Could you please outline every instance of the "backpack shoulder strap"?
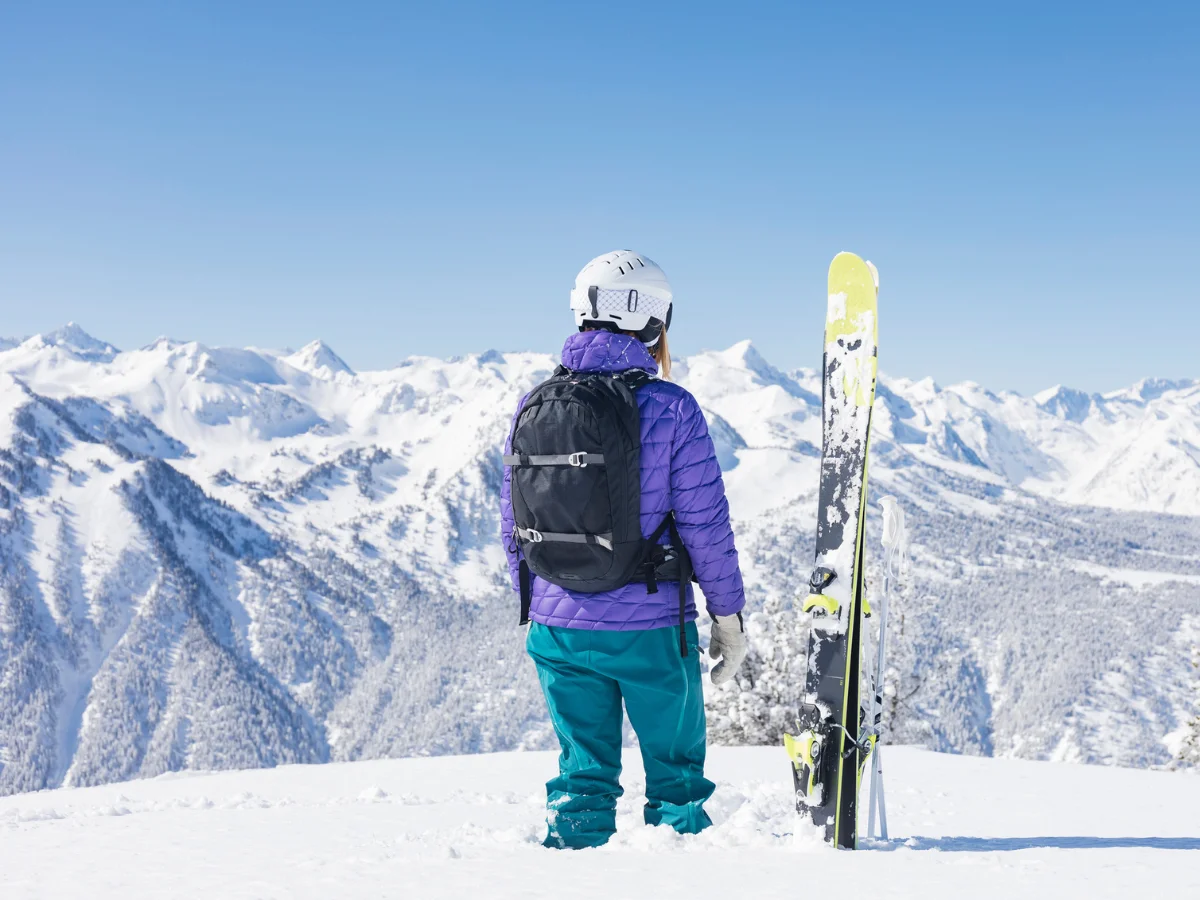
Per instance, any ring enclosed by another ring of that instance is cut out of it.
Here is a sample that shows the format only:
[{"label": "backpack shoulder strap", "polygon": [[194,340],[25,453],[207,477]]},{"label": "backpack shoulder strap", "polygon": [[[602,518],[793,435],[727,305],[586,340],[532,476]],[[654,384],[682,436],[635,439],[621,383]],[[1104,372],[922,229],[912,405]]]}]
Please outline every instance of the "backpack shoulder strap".
[{"label": "backpack shoulder strap", "polygon": [[519,625],[523,626],[529,623],[532,598],[532,592],[531,573],[527,562],[522,554],[519,564],[519,574],[520,616]]},{"label": "backpack shoulder strap", "polygon": [[686,658],[688,654],[685,617],[689,585],[692,579],[693,572],[691,560],[678,529],[673,512],[668,515],[667,521],[672,540],[680,555],[679,606],[680,649],[681,657]]},{"label": "backpack shoulder strap", "polygon": [[634,392],[648,384],[658,380],[657,376],[652,375],[643,369],[637,368],[625,370],[616,376],[627,385]]},{"label": "backpack shoulder strap", "polygon": [[[665,532],[670,534],[672,547],[676,552],[679,563],[679,641],[681,657],[687,658],[688,654],[685,619],[689,585],[693,578],[694,571],[691,558],[679,532],[673,509],[668,513],[660,524],[646,540],[647,553],[651,551],[658,543]],[[657,593],[657,582],[653,579],[654,588],[649,593]],[[653,570],[649,578],[654,579]]]}]

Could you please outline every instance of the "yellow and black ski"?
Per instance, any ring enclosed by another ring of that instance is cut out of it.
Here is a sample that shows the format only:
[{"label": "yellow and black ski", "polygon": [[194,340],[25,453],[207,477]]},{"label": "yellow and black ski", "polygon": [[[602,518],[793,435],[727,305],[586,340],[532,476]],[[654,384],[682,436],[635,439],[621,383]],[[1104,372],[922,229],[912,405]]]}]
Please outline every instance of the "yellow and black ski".
[{"label": "yellow and black ski", "polygon": [[812,615],[804,693],[793,734],[785,735],[785,746],[791,759],[799,813],[825,829],[826,839],[845,850],[856,847],[857,798],[861,766],[871,746],[863,736],[859,694],[862,621],[866,603],[863,586],[869,432],[877,371],[877,274],[873,266],[852,253],[839,253],[830,265],[823,365],[823,441],[815,560],[802,610]]}]

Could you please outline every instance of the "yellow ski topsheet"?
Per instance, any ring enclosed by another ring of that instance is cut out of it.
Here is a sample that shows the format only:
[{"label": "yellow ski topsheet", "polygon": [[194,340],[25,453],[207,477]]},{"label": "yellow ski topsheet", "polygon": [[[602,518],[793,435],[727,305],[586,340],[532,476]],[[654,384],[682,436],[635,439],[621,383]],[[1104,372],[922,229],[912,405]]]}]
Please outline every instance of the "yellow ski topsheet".
[{"label": "yellow ski topsheet", "polygon": [[828,275],[829,310],[826,321],[826,344],[839,337],[854,334],[865,328],[869,329],[872,344],[876,343],[877,286],[871,265],[852,252],[839,252],[830,264]]},{"label": "yellow ski topsheet", "polygon": [[[877,278],[872,266],[853,253],[841,252],[832,260],[828,275],[828,307],[825,336],[826,352],[845,357],[847,365],[843,375],[843,396],[860,406],[869,405],[873,399],[873,385],[876,376],[877,316]],[[853,343],[859,339],[870,352],[856,353]],[[831,348],[840,338],[843,342],[841,348]]]}]

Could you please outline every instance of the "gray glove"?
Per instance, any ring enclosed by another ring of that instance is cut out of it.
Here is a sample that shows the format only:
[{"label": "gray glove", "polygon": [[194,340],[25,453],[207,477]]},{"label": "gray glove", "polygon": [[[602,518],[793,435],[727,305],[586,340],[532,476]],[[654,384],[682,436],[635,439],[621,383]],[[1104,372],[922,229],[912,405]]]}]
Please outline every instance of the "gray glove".
[{"label": "gray glove", "polygon": [[714,615],[710,641],[709,654],[713,659],[722,658],[720,662],[710,670],[710,678],[713,684],[718,686],[730,681],[748,654],[747,644],[743,628],[742,617],[739,613],[731,616]]}]

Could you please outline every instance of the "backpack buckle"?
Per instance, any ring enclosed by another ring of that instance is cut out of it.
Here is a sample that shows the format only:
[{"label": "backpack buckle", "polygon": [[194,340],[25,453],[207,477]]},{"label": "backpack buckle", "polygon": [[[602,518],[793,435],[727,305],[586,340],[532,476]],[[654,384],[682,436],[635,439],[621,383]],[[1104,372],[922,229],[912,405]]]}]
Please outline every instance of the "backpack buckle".
[{"label": "backpack buckle", "polygon": [[569,455],[568,458],[568,464],[574,467],[583,468],[587,467],[587,463],[585,461],[586,452],[577,452]]},{"label": "backpack buckle", "polygon": [[539,543],[543,542],[544,538],[541,532],[534,529],[525,529],[523,536],[528,541],[532,543]]}]

